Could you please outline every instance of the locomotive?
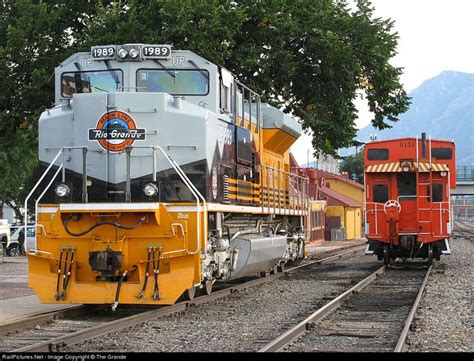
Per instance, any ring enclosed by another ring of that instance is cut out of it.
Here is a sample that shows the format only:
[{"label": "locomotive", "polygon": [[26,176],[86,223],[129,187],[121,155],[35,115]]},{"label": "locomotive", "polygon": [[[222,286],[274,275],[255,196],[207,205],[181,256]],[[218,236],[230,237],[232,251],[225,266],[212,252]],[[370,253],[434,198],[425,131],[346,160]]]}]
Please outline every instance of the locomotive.
[{"label": "locomotive", "polygon": [[180,298],[193,299],[198,291],[209,295],[215,282],[280,271],[290,262],[297,263],[303,259],[309,232],[307,219],[310,209],[307,178],[290,172],[289,148],[302,133],[301,125],[296,120],[270,105],[262,103],[257,93],[242,83],[229,71],[188,50],[175,50],[169,45],[143,44],[92,46],[91,51],[73,54],[55,69],[55,104],[39,117],[39,144],[40,178],[25,202],[25,212],[30,198],[35,200],[35,225],[38,230],[34,249],[29,251],[29,283],[42,303],[112,304],[114,310],[118,304],[173,304]]},{"label": "locomotive", "polygon": [[367,143],[364,148],[366,237],[369,243],[365,254],[374,254],[387,265],[395,258],[424,258],[430,266],[434,259],[439,260],[442,254],[450,255],[449,241],[452,224],[450,193],[456,186],[455,161],[455,145],[453,141],[427,139],[423,132],[421,137],[396,139]]}]

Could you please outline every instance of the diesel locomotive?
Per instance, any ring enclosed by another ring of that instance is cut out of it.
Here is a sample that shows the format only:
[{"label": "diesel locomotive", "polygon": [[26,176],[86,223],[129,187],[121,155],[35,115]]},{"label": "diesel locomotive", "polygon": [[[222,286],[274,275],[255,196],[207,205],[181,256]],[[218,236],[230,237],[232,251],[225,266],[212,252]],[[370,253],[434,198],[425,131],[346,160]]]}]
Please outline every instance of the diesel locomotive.
[{"label": "diesel locomotive", "polygon": [[395,258],[425,258],[430,265],[434,259],[439,260],[442,254],[450,255],[449,239],[451,235],[452,221],[450,191],[456,187],[455,160],[455,145],[453,141],[428,139],[423,132],[422,137],[405,138],[371,142],[364,146],[366,234],[369,243],[366,254],[374,254],[387,265]]},{"label": "diesel locomotive", "polygon": [[75,53],[55,68],[55,105],[41,114],[39,121],[39,145],[40,179],[25,202],[25,212],[34,202],[37,237],[34,249],[29,250],[29,283],[43,303],[113,304],[172,304],[182,297],[192,299],[197,292],[210,293],[214,283],[281,270],[290,262],[296,263],[303,259],[309,232],[308,216],[310,209],[307,178],[290,172],[289,148],[301,134],[302,128],[296,120],[270,105],[261,102],[259,95],[241,82],[229,71],[190,51],[173,49],[168,45],[142,44],[93,46],[90,52]]}]

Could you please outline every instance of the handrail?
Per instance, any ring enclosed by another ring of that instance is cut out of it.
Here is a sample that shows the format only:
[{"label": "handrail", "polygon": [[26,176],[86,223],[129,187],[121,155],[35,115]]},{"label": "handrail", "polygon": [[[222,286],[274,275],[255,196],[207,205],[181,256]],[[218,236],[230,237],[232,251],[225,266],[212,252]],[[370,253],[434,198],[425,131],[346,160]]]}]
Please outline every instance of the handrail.
[{"label": "handrail", "polygon": [[[190,254],[195,254],[199,252],[199,248],[201,244],[201,205],[199,199],[200,197],[202,201],[204,208],[204,216],[207,217],[207,206],[206,201],[200,192],[196,188],[193,183],[189,180],[188,176],[184,173],[180,166],[159,146],[155,144],[154,148],[162,152],[165,157],[174,169],[183,182],[190,190],[196,200],[197,208],[196,212],[197,214],[197,245],[196,249]],[[204,222],[204,245],[203,249],[206,250],[207,242],[207,237],[206,222]],[[166,252],[167,254],[172,252]]]},{"label": "handrail", "polygon": [[[185,179],[188,183],[191,189],[195,191],[195,192],[201,200],[203,204],[204,210],[204,217],[207,217],[207,204],[205,199],[190,180],[184,172],[174,160],[168,155],[164,151],[160,146],[154,146],[158,149],[168,158],[168,160],[175,164],[174,169],[181,173],[181,177]],[[203,250],[205,251],[207,248],[207,225],[206,218],[204,218],[204,245]],[[198,237],[200,238],[200,219],[198,219]],[[198,246],[200,243],[199,238],[198,239]],[[198,247],[195,253],[199,250],[199,246]],[[200,206],[198,201],[198,210]]]},{"label": "handrail", "polygon": [[[63,163],[61,163],[54,175],[39,197],[37,199],[35,203],[35,225],[39,224],[38,223],[38,205],[40,200],[44,195],[48,189],[49,189],[59,173],[63,168],[64,167]],[[37,247],[37,237],[35,232],[34,252],[35,251],[36,253]],[[25,236],[26,238],[26,234],[25,232]]]},{"label": "handrail", "polygon": [[[28,210],[27,205],[28,201],[48,173],[64,150],[63,146],[58,152],[49,165],[43,174],[30,192],[26,198],[24,204],[24,224],[25,222],[24,230],[24,234],[26,240],[27,231],[28,215]],[[35,250],[36,248],[36,236],[35,238]],[[35,208],[35,213],[36,215],[37,211]],[[52,179],[54,180],[56,176]]]},{"label": "handrail", "polygon": [[[197,210],[197,236],[198,234],[196,249],[193,251],[186,250],[192,255],[198,253],[201,242],[201,234],[200,230],[201,224],[201,204],[200,200],[202,200],[205,214],[204,217],[208,216],[207,215],[207,206],[206,202],[204,198],[192,183],[184,172],[178,164],[164,151],[162,147],[156,145],[152,146],[140,146],[130,147],[130,149],[147,149],[160,150],[166,159],[171,165],[183,182],[189,189],[196,200]],[[207,222],[204,222],[204,229],[205,247],[202,249],[206,250],[207,242]],[[162,253],[162,255],[180,252],[184,250],[178,250],[176,251],[171,251]]]},{"label": "handrail", "polygon": [[[284,214],[295,214],[295,211],[307,212],[308,220],[310,215],[308,188],[308,177],[303,176],[267,165],[262,164],[262,177],[261,176],[262,185],[260,193],[261,197],[260,200],[263,214],[266,208],[269,212],[273,207],[273,212],[277,213],[277,205],[280,212]],[[305,230],[307,238],[311,233],[309,221],[308,221]],[[267,185],[266,192],[264,188],[265,183]],[[270,196],[270,189],[272,189],[272,196]],[[288,193],[288,200],[285,198]],[[283,201],[282,196],[281,192],[283,192]],[[263,176],[266,175],[266,180]],[[286,186],[288,183],[288,189]]]}]

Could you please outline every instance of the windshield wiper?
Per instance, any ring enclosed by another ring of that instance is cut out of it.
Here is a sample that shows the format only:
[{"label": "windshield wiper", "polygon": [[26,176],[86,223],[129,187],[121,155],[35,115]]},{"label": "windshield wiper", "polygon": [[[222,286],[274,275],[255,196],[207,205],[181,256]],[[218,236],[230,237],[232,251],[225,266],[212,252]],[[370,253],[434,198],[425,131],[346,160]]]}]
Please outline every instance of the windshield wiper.
[{"label": "windshield wiper", "polygon": [[108,90],[104,89],[101,88],[93,85],[90,85],[92,89],[93,88],[103,92],[109,92]]},{"label": "windshield wiper", "polygon": [[76,93],[83,93],[82,82],[83,81],[82,76],[82,71],[78,62],[75,62],[74,64],[78,71],[74,73],[74,80]]},{"label": "windshield wiper", "polygon": [[104,60],[104,62],[106,66],[109,71],[109,72],[113,78],[116,84],[116,88],[119,89],[119,87],[120,81],[118,76],[116,72],[112,70],[110,64],[109,60]]},{"label": "windshield wiper", "polygon": [[171,77],[175,78],[176,76],[174,72],[175,71],[172,71],[165,67],[159,60],[155,59],[152,60],[163,68],[161,69],[164,69]]},{"label": "windshield wiper", "polygon": [[207,81],[208,79],[207,72],[204,70],[198,67],[196,63],[194,61],[190,60],[188,60],[203,76]]}]

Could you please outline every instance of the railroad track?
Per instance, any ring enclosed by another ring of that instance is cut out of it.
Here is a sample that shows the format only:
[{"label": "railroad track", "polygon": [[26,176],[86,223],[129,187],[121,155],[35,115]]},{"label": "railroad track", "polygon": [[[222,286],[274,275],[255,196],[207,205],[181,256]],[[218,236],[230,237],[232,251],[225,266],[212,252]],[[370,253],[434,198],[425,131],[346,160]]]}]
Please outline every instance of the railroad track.
[{"label": "railroad track", "polygon": [[343,351],[356,352],[393,351],[398,352],[405,351],[408,332],[413,321],[431,270],[431,265],[424,273],[420,268],[397,269],[382,267],[337,297],[296,325],[262,347],[258,352],[267,352],[288,351],[292,352],[311,351],[321,351],[338,352]]},{"label": "railroad track", "polygon": [[144,322],[148,320],[166,316],[177,313],[191,307],[209,302],[216,299],[221,298],[245,288],[253,287],[268,282],[309,266],[328,262],[352,255],[365,249],[363,245],[316,260],[305,260],[301,265],[287,269],[283,272],[274,274],[264,277],[250,280],[240,284],[232,285],[214,292],[210,295],[198,297],[191,301],[183,301],[171,306],[151,307],[151,309],[127,307],[121,306],[115,313],[103,309],[99,312],[88,310],[87,307],[79,308],[74,318],[64,314],[60,315],[58,319],[52,313],[46,318],[39,318],[37,323],[27,320],[16,322],[17,329],[23,331],[13,333],[14,325],[9,325],[7,330],[3,333],[0,326],[0,351],[27,352],[49,352],[60,351],[66,347]]}]

